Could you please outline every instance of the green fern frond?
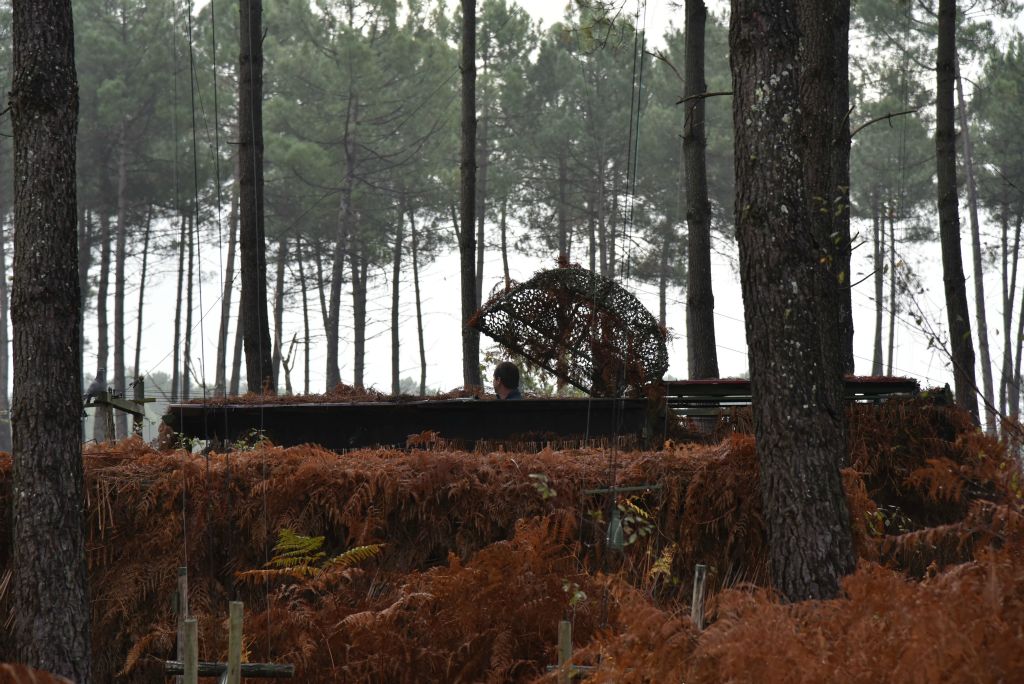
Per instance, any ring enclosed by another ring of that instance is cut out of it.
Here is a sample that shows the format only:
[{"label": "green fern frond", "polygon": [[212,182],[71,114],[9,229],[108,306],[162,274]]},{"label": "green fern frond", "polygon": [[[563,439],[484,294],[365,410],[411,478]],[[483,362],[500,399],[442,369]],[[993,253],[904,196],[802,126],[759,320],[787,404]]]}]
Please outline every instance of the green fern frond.
[{"label": "green fern frond", "polygon": [[352,548],[332,558],[327,559],[327,554],[322,549],[325,540],[324,536],[311,537],[298,534],[289,528],[282,528],[278,534],[278,541],[274,547],[275,555],[265,563],[264,568],[239,572],[235,576],[241,580],[284,579],[296,579],[301,580],[315,577],[325,570],[342,570],[353,567],[380,554],[385,544],[374,544]]},{"label": "green fern frond", "polygon": [[305,566],[318,566],[318,562],[327,556],[325,552],[319,552],[312,555],[306,556],[291,557],[287,556],[274,556],[265,566],[269,568],[279,568],[284,569]]},{"label": "green fern frond", "polygon": [[385,545],[382,543],[374,544],[356,547],[348,550],[341,554],[330,559],[324,564],[323,568],[339,569],[352,567],[372,558],[380,554]]},{"label": "green fern frond", "polygon": [[299,567],[281,569],[277,568],[248,570],[236,573],[236,578],[242,581],[255,581],[285,579],[304,579],[312,577],[321,571],[318,568],[311,566],[297,566]]},{"label": "green fern frond", "polygon": [[288,528],[282,528],[279,532],[277,542],[274,547],[275,557],[297,557],[308,556],[322,549],[325,540],[324,536],[311,537],[298,534]]}]

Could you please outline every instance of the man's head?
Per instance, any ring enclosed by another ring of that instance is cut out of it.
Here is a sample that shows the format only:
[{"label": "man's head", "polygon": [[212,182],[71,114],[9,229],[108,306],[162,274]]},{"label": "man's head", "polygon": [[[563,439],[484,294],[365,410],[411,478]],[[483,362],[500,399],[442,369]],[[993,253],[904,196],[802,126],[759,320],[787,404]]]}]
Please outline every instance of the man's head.
[{"label": "man's head", "polygon": [[496,366],[494,371],[493,378],[494,391],[501,399],[505,399],[509,393],[519,388],[520,379],[520,375],[518,367],[510,361],[503,361]]}]

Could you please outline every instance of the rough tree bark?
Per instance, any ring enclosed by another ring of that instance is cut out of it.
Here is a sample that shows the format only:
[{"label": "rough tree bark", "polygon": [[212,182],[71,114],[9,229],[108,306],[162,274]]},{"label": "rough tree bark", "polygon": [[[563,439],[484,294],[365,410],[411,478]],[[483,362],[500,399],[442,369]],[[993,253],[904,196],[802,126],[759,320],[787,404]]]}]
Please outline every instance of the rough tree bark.
[{"label": "rough tree bark", "polygon": [[[800,34],[799,95],[805,220],[817,253],[815,274],[819,281],[811,304],[816,307],[817,325],[826,376],[818,384],[818,392],[829,394],[823,402],[829,411],[834,411],[841,444],[840,463],[846,464],[846,420],[843,373],[852,371],[852,323],[845,319],[852,314],[849,308],[849,230],[847,221],[844,235],[837,219],[839,215],[848,213],[848,193],[837,184],[840,177],[849,178],[849,134],[845,106],[841,112],[836,100],[847,102],[848,76],[846,72],[847,34],[850,0],[795,0],[795,8]],[[840,139],[845,139],[845,154],[841,148]]]},{"label": "rough tree bark", "polygon": [[263,61],[262,40],[262,0],[240,0],[239,105],[238,117],[239,126],[240,245],[242,282],[239,314],[243,318],[244,344],[247,383],[250,392],[273,391],[269,324],[267,308],[266,264],[266,245],[264,225],[264,210],[262,100]]},{"label": "rough tree bark", "polygon": [[688,228],[686,316],[688,370],[690,379],[718,378],[719,374],[714,323],[714,304],[710,252],[711,207],[708,197],[706,151],[705,92],[704,45],[707,10],[703,0],[686,0],[684,75],[684,97],[689,98],[685,104],[683,132],[683,157],[687,224]]},{"label": "rough tree bark", "polygon": [[76,228],[76,141],[78,102],[71,3],[67,0],[13,1],[13,82],[9,100],[14,142],[14,192],[15,240],[12,309],[14,366],[13,425],[13,543],[19,554],[13,573],[14,638],[18,661],[88,684],[91,674],[88,592],[83,531],[84,517],[81,415],[82,408],[79,321],[80,310]]},{"label": "rough tree bark", "polygon": [[975,379],[975,357],[961,252],[960,229],[956,172],[956,145],[954,95],[956,44],[956,0],[938,0],[938,45],[936,55],[937,87],[936,96],[936,150],[938,206],[945,296],[954,376],[956,404],[971,412],[977,422],[979,416]]},{"label": "rough tree bark", "polygon": [[461,0],[462,11],[461,48],[460,68],[462,77],[461,101],[460,210],[460,224],[462,228],[459,232],[461,290],[461,321],[463,364],[463,382],[465,387],[478,387],[482,384],[479,363],[479,333],[466,324],[476,311],[475,239],[476,179],[476,12],[476,0]]},{"label": "rough tree bark", "polygon": [[774,584],[788,601],[837,596],[840,578],[854,569],[849,517],[839,469],[846,452],[842,422],[843,406],[834,404],[835,394],[828,387],[842,383],[836,350],[822,350],[817,298],[830,296],[822,287],[819,246],[808,216],[804,190],[800,77],[800,37],[794,3],[786,0],[732,0],[730,24],[730,47],[734,102],[736,181],[736,215],[747,338],[750,351],[754,422],[761,476],[761,487]]}]

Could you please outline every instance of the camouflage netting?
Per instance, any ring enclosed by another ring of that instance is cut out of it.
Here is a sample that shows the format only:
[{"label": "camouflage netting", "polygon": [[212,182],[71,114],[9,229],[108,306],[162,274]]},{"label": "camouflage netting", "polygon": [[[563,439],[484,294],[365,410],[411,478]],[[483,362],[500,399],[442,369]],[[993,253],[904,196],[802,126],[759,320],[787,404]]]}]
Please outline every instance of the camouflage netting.
[{"label": "camouflage netting", "polygon": [[477,313],[469,324],[511,350],[581,390],[595,396],[618,396],[624,393],[639,394],[644,387],[661,379],[668,366],[666,331],[636,297],[614,282],[576,265],[540,272],[529,280],[494,295]]}]

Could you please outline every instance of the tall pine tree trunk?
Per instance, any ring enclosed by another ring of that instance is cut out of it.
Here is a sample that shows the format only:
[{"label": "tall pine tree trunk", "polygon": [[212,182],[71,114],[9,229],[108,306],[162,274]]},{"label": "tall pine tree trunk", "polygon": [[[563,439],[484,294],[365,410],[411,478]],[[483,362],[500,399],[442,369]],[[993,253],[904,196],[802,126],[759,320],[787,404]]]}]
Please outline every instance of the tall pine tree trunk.
[{"label": "tall pine tree trunk", "polygon": [[961,252],[961,248],[956,169],[956,138],[954,122],[954,95],[956,44],[956,0],[938,0],[938,46],[936,56],[937,85],[936,96],[936,134],[937,189],[944,286],[957,405],[971,412],[977,422],[979,416],[975,379],[975,358]]},{"label": "tall pine tree trunk", "polygon": [[879,376],[883,375],[883,350],[882,346],[883,328],[884,267],[884,253],[883,249],[884,239],[884,219],[880,215],[877,195],[872,195],[873,243],[873,278],[874,284],[875,318],[873,353],[871,376]]},{"label": "tall pine tree trunk", "polygon": [[352,203],[355,181],[356,161],[356,150],[355,130],[358,113],[356,95],[350,86],[344,131],[344,139],[346,166],[338,208],[338,227],[332,261],[332,270],[327,331],[326,388],[328,392],[341,382],[339,353],[341,290],[344,280],[345,263],[349,247],[348,243],[353,239],[354,222],[355,218]]},{"label": "tall pine tree trunk", "polygon": [[285,267],[288,257],[288,244],[286,235],[282,235],[279,241],[276,269],[276,283],[273,307],[274,330],[272,364],[272,380],[271,384],[274,392],[278,391],[283,350],[283,312],[285,277]]},{"label": "tall pine tree trunk", "polygon": [[1020,421],[1020,406],[1022,383],[1022,357],[1024,350],[1024,287],[1022,291],[1018,317],[1018,325],[1016,337],[1016,350],[1013,373],[1008,391],[1009,395],[1009,413],[1011,418],[1016,421]]},{"label": "tall pine tree trunk", "polygon": [[591,205],[588,209],[588,254],[589,262],[588,267],[591,272],[596,272],[597,266],[597,224],[596,215],[592,201]]},{"label": "tall pine tree trunk", "polygon": [[184,280],[186,259],[185,250],[188,239],[186,233],[186,217],[180,216],[181,225],[179,233],[178,256],[178,272],[175,305],[174,334],[170,401],[173,403],[179,401],[181,380],[180,373],[182,313],[184,298]]},{"label": "tall pine tree trunk", "polygon": [[238,158],[236,154],[234,178],[232,185],[231,207],[229,213],[229,238],[225,268],[221,305],[221,314],[218,335],[214,396],[224,396],[227,385],[227,345],[233,292],[235,287],[235,258],[238,229],[238,213],[239,209],[238,186]]},{"label": "tall pine tree trunk", "polygon": [[558,188],[557,213],[557,241],[559,258],[564,257],[568,264],[570,260],[568,204],[568,171],[567,150],[563,150],[559,157],[558,164]]},{"label": "tall pine tree trunk", "polygon": [[1018,219],[1014,232],[1012,252],[1010,251],[1008,235],[1009,209],[1004,201],[1001,214],[1001,256],[1002,266],[1001,270],[1004,343],[1000,385],[1000,412],[1006,415],[1008,410],[1009,394],[1012,380],[1013,360],[1012,336],[1010,333],[1012,326],[1019,259],[1020,240],[1022,223]]},{"label": "tall pine tree trunk", "polygon": [[404,237],[404,220],[398,220],[396,224],[396,233],[393,251],[392,290],[391,326],[391,356],[392,394],[397,397],[400,393],[400,345],[399,324],[400,282],[402,255],[402,244]]},{"label": "tall pine tree trunk", "polygon": [[849,80],[849,50],[850,0],[832,0],[834,9],[831,26],[833,35],[832,46],[835,56],[833,64],[833,78],[834,100],[831,131],[833,136],[830,208],[832,213],[832,236],[835,253],[835,263],[832,271],[839,289],[837,317],[840,342],[839,352],[845,374],[853,374],[855,370],[851,275],[852,238],[850,224],[850,158],[851,150]]},{"label": "tall pine tree trunk", "polygon": [[13,355],[20,361],[14,365],[12,543],[18,557],[13,567],[14,660],[86,684],[91,680],[90,616],[84,535],[84,486],[81,425],[80,304],[76,247],[76,136],[78,101],[71,2],[64,0],[12,3],[13,75],[9,106],[14,139],[14,196],[15,235],[12,295]]},{"label": "tall pine tree trunk", "polygon": [[685,98],[691,98],[684,103],[683,156],[687,223],[689,232],[687,250],[688,268],[687,279],[686,312],[688,369],[690,379],[718,378],[719,374],[714,323],[714,303],[710,251],[711,206],[708,196],[706,154],[706,127],[704,94],[707,90],[704,69],[706,7],[703,0],[686,0],[685,56],[684,61]]},{"label": "tall pine tree trunk", "polygon": [[[10,452],[12,448],[11,433],[9,390],[9,349],[10,343],[8,331],[9,307],[9,299],[7,269],[7,239],[4,233],[2,222],[0,222],[0,451]],[[6,216],[6,208],[0,211],[0,216]]]},{"label": "tall pine tree trunk", "polygon": [[263,141],[262,120],[263,40],[261,0],[240,0],[239,112],[239,131],[240,241],[242,282],[240,306],[240,315],[243,319],[246,377],[250,392],[274,391],[270,384],[272,378],[271,349],[267,308],[266,265],[266,245],[264,225]]},{"label": "tall pine tree trunk", "polygon": [[964,97],[962,80],[957,59],[956,66],[956,88],[963,149],[967,188],[972,250],[973,276],[981,371],[983,384],[983,397],[985,405],[985,424],[987,433],[995,435],[996,422],[994,391],[988,334],[984,287],[984,275],[980,234],[977,191],[973,163],[973,154],[967,110]]},{"label": "tall pine tree trunk", "polygon": [[310,391],[310,329],[308,295],[308,288],[304,265],[304,257],[301,236],[296,236],[296,259],[298,267],[303,315],[304,345],[304,387],[303,394],[308,395]]},{"label": "tall pine tree trunk", "polygon": [[509,198],[507,196],[503,199],[499,223],[504,284],[506,289],[511,288],[511,281],[508,257],[507,240],[507,218]]},{"label": "tall pine tree trunk", "polygon": [[367,286],[366,279],[368,260],[364,254],[365,247],[361,244],[350,251],[353,305],[354,337],[353,345],[354,351],[354,373],[353,386],[359,389],[364,389],[365,353],[365,348],[367,313]]},{"label": "tall pine tree trunk", "polygon": [[[90,294],[89,273],[92,263],[92,247],[95,236],[92,226],[91,214],[83,209],[80,213],[78,219],[78,264],[80,299],[79,337],[83,342],[80,346],[80,369],[85,367],[84,351],[85,347],[85,313],[88,308],[88,303]],[[83,391],[85,387],[80,378]]]},{"label": "tall pine tree trunk", "polygon": [[481,307],[483,294],[485,243],[486,207],[488,171],[489,167],[488,130],[489,118],[486,113],[486,103],[482,106],[485,113],[481,118],[479,129],[479,166],[476,193],[477,200],[476,213],[477,225],[476,248],[476,308]]},{"label": "tall pine tree trunk", "polygon": [[667,317],[667,295],[669,268],[670,240],[671,240],[670,227],[666,225],[660,250],[659,265],[659,280],[658,284],[659,302],[659,323],[663,328],[667,327],[666,323]]},{"label": "tall pine tree trunk", "polygon": [[7,237],[3,220],[7,215],[7,207],[0,204],[0,451],[10,452],[12,448],[11,434],[9,390],[9,364],[10,360],[9,349],[10,343],[8,330],[9,310],[9,297],[7,267]]},{"label": "tall pine tree trunk", "polygon": [[233,345],[232,363],[228,393],[231,397],[239,395],[244,333],[244,320],[240,314],[236,319],[236,327]]},{"label": "tall pine tree trunk", "polygon": [[193,300],[195,276],[195,245],[192,214],[191,213],[186,221],[187,231],[187,247],[188,254],[185,291],[185,316],[186,320],[184,331],[182,369],[182,383],[181,395],[182,401],[189,401],[191,392],[191,378],[193,371],[191,344],[193,327]]},{"label": "tall pine tree trunk", "polygon": [[[109,217],[105,211],[101,214],[100,227],[100,240],[101,244],[100,273],[97,291],[97,354],[96,375],[106,374],[109,360],[108,313],[108,291],[110,264],[110,224]],[[107,434],[107,421],[99,420],[98,413],[93,425],[93,439],[98,443],[103,443],[114,436]]]},{"label": "tall pine tree trunk", "polygon": [[[125,269],[126,255],[128,198],[127,193],[127,142],[125,138],[125,125],[123,121],[120,127],[118,150],[117,222],[115,256],[114,301],[114,391],[123,398],[126,390],[125,349]],[[128,434],[128,425],[127,414],[122,411],[115,411],[115,431],[118,438],[125,438]]]},{"label": "tall pine tree trunk", "polygon": [[889,238],[888,254],[889,258],[889,300],[888,333],[888,350],[886,375],[893,376],[893,371],[895,344],[895,333],[896,315],[898,306],[897,295],[896,250],[895,228],[896,216],[895,202],[891,201],[888,208]]},{"label": "tall pine tree trunk", "polygon": [[413,277],[416,314],[416,319],[420,364],[420,396],[424,396],[426,392],[426,363],[421,301],[419,271],[418,235],[414,211],[408,209],[410,223]]},{"label": "tall pine tree trunk", "polygon": [[153,207],[148,207],[144,228],[144,233],[142,251],[142,262],[139,283],[139,288],[137,324],[135,343],[134,366],[133,364],[135,379],[142,377],[141,360],[144,302],[148,269],[148,254],[150,241]]},{"label": "tall pine tree trunk", "polygon": [[760,470],[761,493],[774,584],[784,598],[791,601],[837,596],[840,578],[854,569],[850,521],[839,469],[846,456],[841,404],[836,405],[832,386],[841,386],[842,372],[835,350],[823,349],[818,297],[827,295],[822,290],[818,236],[808,214],[804,184],[803,111],[800,36],[794,3],[786,0],[732,0],[729,40],[733,81],[736,179],[736,219],[747,337],[750,353],[754,424]]},{"label": "tall pine tree trunk", "polygon": [[461,99],[460,210],[460,228],[459,235],[461,294],[461,321],[463,364],[463,383],[465,387],[478,387],[482,384],[479,363],[479,332],[468,326],[468,321],[476,313],[475,234],[473,228],[475,224],[476,192],[476,0],[461,0],[463,19],[461,33],[461,49],[460,66],[462,78]]}]

